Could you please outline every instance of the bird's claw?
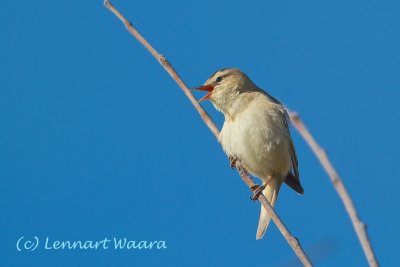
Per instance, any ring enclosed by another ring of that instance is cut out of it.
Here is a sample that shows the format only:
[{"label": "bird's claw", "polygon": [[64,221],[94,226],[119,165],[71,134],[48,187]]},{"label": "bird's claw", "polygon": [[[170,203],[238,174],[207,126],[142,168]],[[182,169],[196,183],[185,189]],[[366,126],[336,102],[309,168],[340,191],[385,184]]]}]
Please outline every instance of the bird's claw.
[{"label": "bird's claw", "polygon": [[234,156],[230,155],[228,158],[230,162],[230,167],[233,169],[237,168],[236,167],[237,158]]},{"label": "bird's claw", "polygon": [[258,198],[259,196],[265,188],[266,186],[267,185],[263,185],[261,186],[257,184],[253,186],[249,189],[253,192],[253,195],[249,198],[255,202]]}]

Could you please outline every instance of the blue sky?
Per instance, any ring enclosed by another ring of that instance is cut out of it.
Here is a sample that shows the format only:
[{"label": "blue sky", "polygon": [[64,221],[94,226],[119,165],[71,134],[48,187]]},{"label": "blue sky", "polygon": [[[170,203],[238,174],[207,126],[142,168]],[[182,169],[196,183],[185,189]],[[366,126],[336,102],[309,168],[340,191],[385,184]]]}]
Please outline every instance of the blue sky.
[{"label": "blue sky", "polygon": [[[260,204],[249,201],[250,192],[230,165],[220,146],[175,83],[143,47],[129,35],[120,22],[98,1],[15,1],[4,1],[0,12],[2,40],[0,44],[1,61],[0,94],[0,194],[1,266],[290,266],[297,263],[294,254],[275,226],[270,226],[263,240],[255,241]],[[399,128],[400,58],[399,1],[201,1],[193,3],[186,1],[150,1],[139,3],[130,1],[113,2],[157,49],[168,58],[190,88],[202,84],[215,70],[225,67],[240,67],[259,85],[300,115],[317,140],[327,151],[353,198],[362,219],[367,223],[371,240],[381,265],[390,266],[398,262],[397,251],[400,219],[396,197],[400,183],[398,172]],[[276,210],[289,228],[298,238],[314,263],[319,266],[366,266],[366,261],[344,207],[315,157],[293,128],[305,196],[299,196],[287,187],[282,189]],[[59,241],[100,240],[113,237],[134,240],[166,240],[167,250],[49,250],[42,247],[46,238]],[[37,236],[40,242],[36,251],[17,251],[16,242],[23,236],[27,239]],[[208,102],[204,106],[220,128],[224,119]]]}]

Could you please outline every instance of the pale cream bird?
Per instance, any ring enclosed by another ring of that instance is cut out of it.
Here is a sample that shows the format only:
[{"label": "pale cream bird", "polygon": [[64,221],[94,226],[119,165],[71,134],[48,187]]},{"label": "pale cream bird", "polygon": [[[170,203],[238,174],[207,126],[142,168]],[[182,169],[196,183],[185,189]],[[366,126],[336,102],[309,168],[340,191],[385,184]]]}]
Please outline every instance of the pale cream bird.
[{"label": "pale cream bird", "polygon": [[[209,99],[217,110],[224,114],[225,120],[219,136],[219,140],[225,152],[231,160],[236,159],[240,160],[243,166],[253,175],[261,179],[263,184],[257,191],[262,192],[274,208],[283,181],[301,195],[305,193],[299,181],[298,162],[294,145],[289,130],[289,118],[285,107],[276,99],[255,85],[241,70],[234,68],[226,68],[215,72],[203,85],[195,89],[209,92],[198,102]],[[262,205],[256,238],[261,239],[264,235],[271,218]]]}]

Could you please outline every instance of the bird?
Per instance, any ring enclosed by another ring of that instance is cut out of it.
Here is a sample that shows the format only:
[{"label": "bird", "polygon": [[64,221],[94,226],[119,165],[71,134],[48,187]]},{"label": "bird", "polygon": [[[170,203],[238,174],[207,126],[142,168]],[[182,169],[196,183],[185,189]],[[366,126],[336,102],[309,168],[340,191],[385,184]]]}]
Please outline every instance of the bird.
[{"label": "bird", "polygon": [[[225,152],[231,161],[231,166],[235,166],[235,161],[239,160],[243,167],[252,175],[261,179],[262,184],[255,192],[264,194],[271,206],[275,206],[281,186],[284,182],[301,196],[305,193],[300,181],[298,166],[298,161],[294,144],[289,130],[290,120],[286,108],[275,98],[260,88],[243,72],[237,68],[223,68],[212,74],[203,85],[192,89],[208,92],[198,102],[210,100],[214,107],[224,115],[224,122],[218,138]],[[261,204],[261,211],[256,236],[257,241],[264,236],[271,218],[266,209]],[[257,199],[255,194],[252,199]]]}]

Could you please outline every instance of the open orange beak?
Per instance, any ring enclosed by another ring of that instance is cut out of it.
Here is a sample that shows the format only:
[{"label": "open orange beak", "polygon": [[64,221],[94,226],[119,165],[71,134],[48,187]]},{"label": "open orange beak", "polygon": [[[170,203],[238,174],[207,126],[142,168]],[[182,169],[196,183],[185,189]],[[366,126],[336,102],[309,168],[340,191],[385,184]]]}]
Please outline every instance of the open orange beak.
[{"label": "open orange beak", "polygon": [[209,92],[206,95],[199,100],[198,99],[198,103],[202,102],[204,100],[209,99],[211,95],[213,90],[214,90],[214,87],[210,85],[205,85],[198,87],[190,89],[192,90],[197,90]]}]

